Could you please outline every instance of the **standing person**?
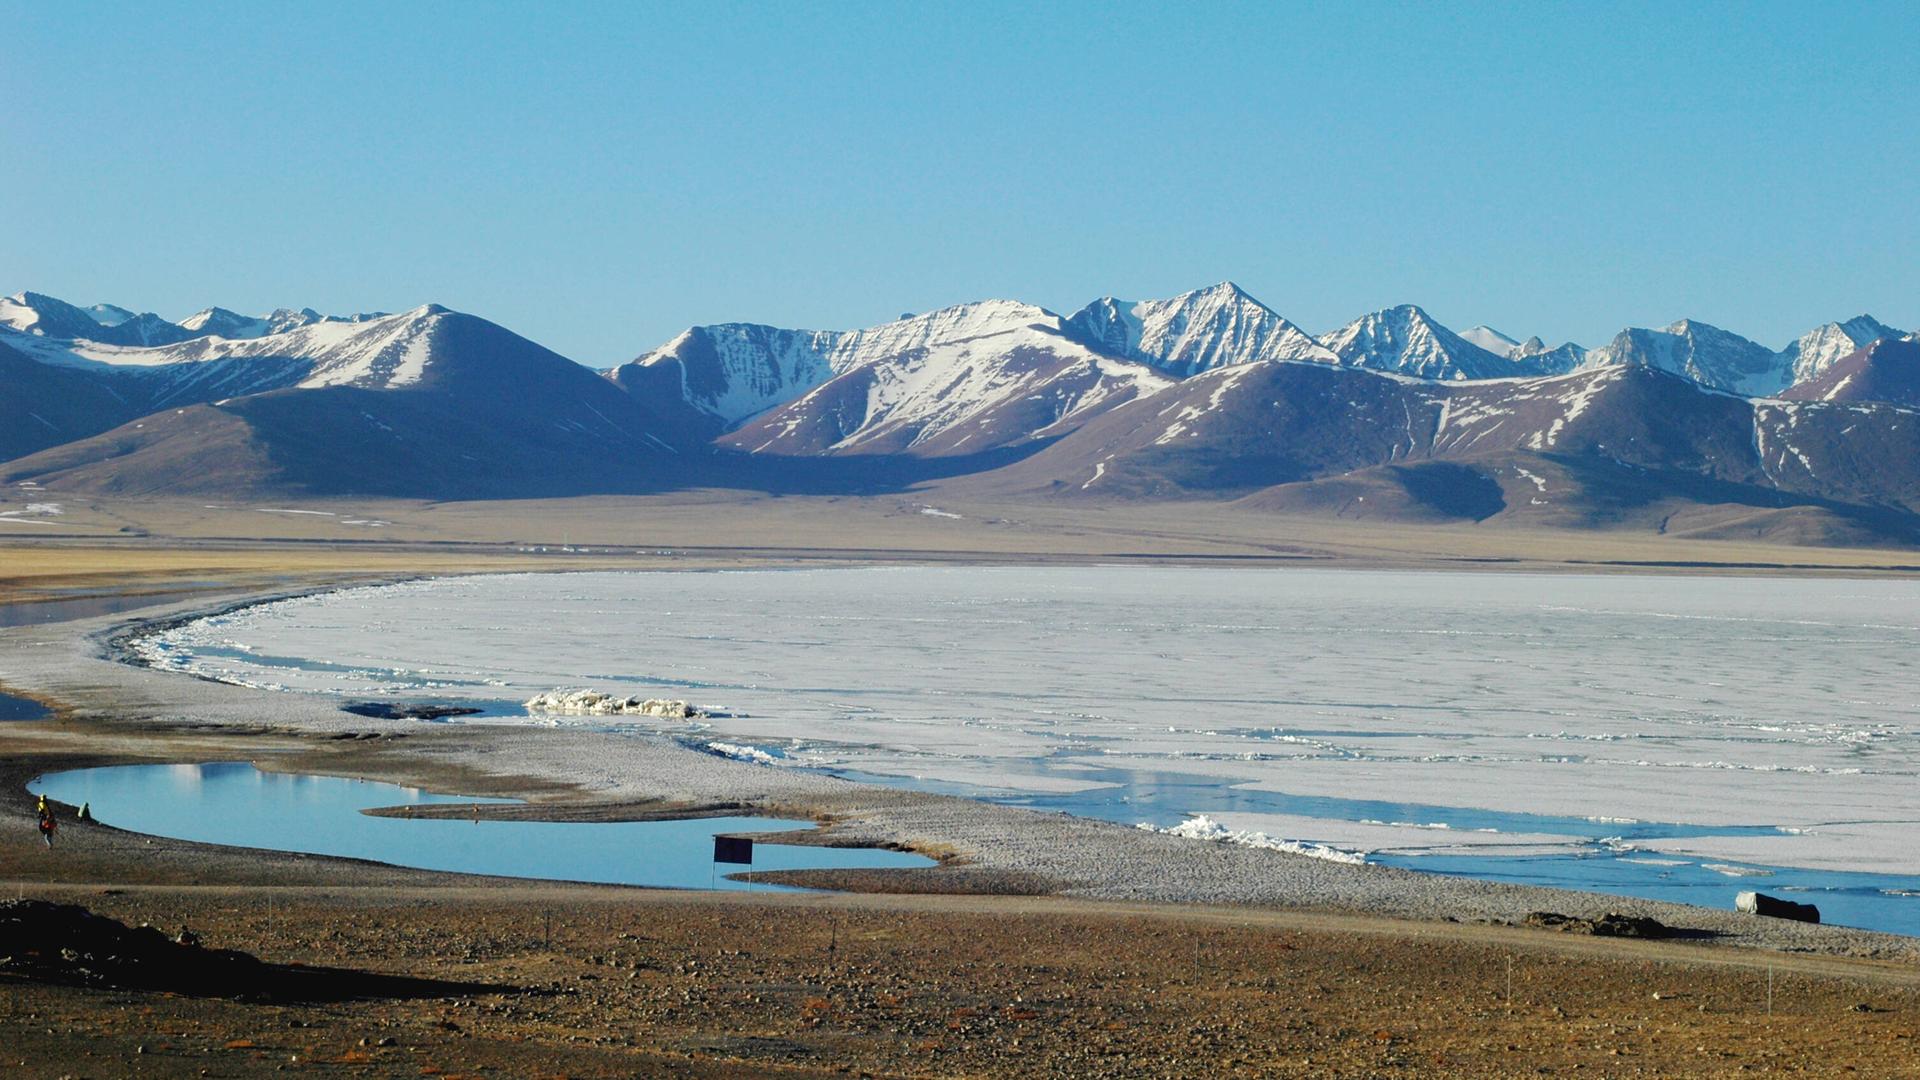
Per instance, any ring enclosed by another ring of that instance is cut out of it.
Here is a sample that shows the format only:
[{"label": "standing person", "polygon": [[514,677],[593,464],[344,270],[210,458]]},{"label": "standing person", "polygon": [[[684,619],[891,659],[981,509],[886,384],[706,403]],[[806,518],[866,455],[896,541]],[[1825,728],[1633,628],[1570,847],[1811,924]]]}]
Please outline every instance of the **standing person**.
[{"label": "standing person", "polygon": [[47,848],[53,848],[54,833],[57,827],[56,821],[50,807],[42,812],[39,823],[39,829]]},{"label": "standing person", "polygon": [[43,792],[38,797],[36,812],[43,817],[47,816],[50,812],[50,807],[47,798]]}]

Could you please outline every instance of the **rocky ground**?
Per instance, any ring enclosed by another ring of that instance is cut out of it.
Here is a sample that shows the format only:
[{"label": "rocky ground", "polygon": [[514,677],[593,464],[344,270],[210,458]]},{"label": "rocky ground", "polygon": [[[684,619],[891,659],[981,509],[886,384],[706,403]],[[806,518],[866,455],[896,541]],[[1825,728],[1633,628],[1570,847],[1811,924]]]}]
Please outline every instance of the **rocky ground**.
[{"label": "rocky ground", "polygon": [[1784,957],[1770,971],[1761,957],[1708,958],[1693,950],[1492,928],[1452,935],[1409,924],[1240,911],[1135,909],[1057,901],[730,898],[535,885],[452,887],[47,889],[127,921],[189,927],[211,946],[240,948],[282,964],[359,967],[421,981],[359,1000],[256,1001],[0,979],[0,1073],[25,1076],[246,1075],[283,1071],[354,1075],[1049,1076],[1727,1075],[1739,1072],[1911,1076],[1920,1057],[1920,994],[1913,973],[1860,968],[1840,975]]}]

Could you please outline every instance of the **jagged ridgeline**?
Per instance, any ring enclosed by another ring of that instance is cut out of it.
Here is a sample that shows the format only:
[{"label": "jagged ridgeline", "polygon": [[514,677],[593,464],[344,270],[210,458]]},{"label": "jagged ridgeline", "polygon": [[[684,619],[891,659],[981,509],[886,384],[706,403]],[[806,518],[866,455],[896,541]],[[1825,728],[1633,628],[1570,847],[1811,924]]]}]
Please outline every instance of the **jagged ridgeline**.
[{"label": "jagged ridgeline", "polygon": [[85,308],[27,291],[0,302],[0,483],[44,490],[129,495],[382,496],[455,499],[663,492],[694,488],[878,494],[932,485],[992,499],[1225,500],[1252,513],[1569,528],[1619,528],[1827,543],[1912,543],[1920,538],[1920,343],[1866,315],[1822,325],[1778,350],[1696,321],[1625,330],[1599,349],[1516,338],[1484,325],[1457,334],[1414,305],[1392,307],[1315,336],[1229,282],[1162,300],[1099,299],[1068,316],[1009,299],[965,304],[858,330],[804,330],[743,323],[697,326],[613,369],[596,372],[479,317],[428,305],[397,314],[323,315],[305,308],[248,316],[214,306],[177,322],[105,303]]}]

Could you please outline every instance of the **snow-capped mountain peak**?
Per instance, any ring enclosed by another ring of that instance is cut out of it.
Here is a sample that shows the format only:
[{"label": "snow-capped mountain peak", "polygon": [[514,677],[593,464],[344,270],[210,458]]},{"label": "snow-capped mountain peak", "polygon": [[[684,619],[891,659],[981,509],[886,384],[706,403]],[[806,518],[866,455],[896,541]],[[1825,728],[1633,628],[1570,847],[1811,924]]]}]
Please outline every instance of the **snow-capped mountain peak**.
[{"label": "snow-capped mountain peak", "polygon": [[237,339],[261,337],[270,332],[269,322],[264,319],[244,316],[220,307],[210,307],[181,320],[179,325],[195,334]]},{"label": "snow-capped mountain peak", "polygon": [[1518,374],[1551,376],[1567,374],[1583,366],[1587,360],[1588,350],[1574,342],[1565,342],[1558,346],[1550,347],[1539,336],[1532,336],[1520,345],[1509,357],[1519,369]]},{"label": "snow-capped mountain peak", "polygon": [[[356,321],[328,317],[281,332],[229,337],[210,330],[230,318],[247,320],[222,309],[209,309],[197,329],[208,331],[163,345],[114,345],[86,339],[55,340],[26,333],[8,337],[8,341],[39,360],[61,366],[138,372],[192,386],[215,381],[231,385],[234,394],[298,385],[304,388],[345,385],[384,389],[410,385],[422,379],[432,359],[431,339],[438,322],[453,313],[438,305],[424,305],[406,313]],[[258,328],[243,324],[242,331]]]},{"label": "snow-capped mountain peak", "polygon": [[117,326],[137,317],[136,313],[116,305],[102,303],[88,306],[82,310],[102,326],[110,327]]},{"label": "snow-capped mountain peak", "polygon": [[941,346],[994,338],[1032,327],[1059,333],[1063,324],[1058,315],[1036,306],[1009,300],[985,300],[904,317],[866,329],[847,331],[792,330],[757,324],[733,323],[691,327],[666,343],[607,373],[617,384],[651,393],[677,382],[682,399],[728,427],[796,399],[838,375],[865,365]]},{"label": "snow-capped mountain peak", "polygon": [[1536,334],[1523,341],[1517,341],[1508,335],[1483,324],[1458,334],[1461,338],[1509,361],[1512,366],[1509,374],[1519,376],[1548,376],[1566,374],[1580,367],[1586,360],[1587,350],[1572,341],[1551,347]]},{"label": "snow-capped mountain peak", "polygon": [[1343,365],[1395,372],[1420,378],[1451,381],[1503,377],[1524,373],[1505,358],[1462,338],[1437,322],[1418,306],[1407,304],[1366,315],[1322,339]]},{"label": "snow-capped mountain peak", "polygon": [[1753,396],[1771,396],[1787,386],[1788,369],[1774,351],[1741,336],[1697,320],[1683,318],[1659,330],[1632,328],[1621,332],[1609,344],[1590,353],[1585,366],[1596,367],[1623,364],[1637,364],[1676,374],[1713,388]]},{"label": "snow-capped mountain peak", "polygon": [[1781,354],[1790,386],[1803,383],[1823,373],[1838,361],[1877,341],[1900,338],[1902,332],[1879,322],[1870,315],[1863,314],[1841,322],[1830,322],[1808,332],[1782,350]]},{"label": "snow-capped mountain peak", "polygon": [[1886,336],[1874,341],[1828,365],[1824,370],[1787,390],[1782,398],[1806,401],[1857,403],[1885,402],[1911,409],[1920,406],[1920,344],[1910,338]]},{"label": "snow-capped mountain peak", "polygon": [[1097,350],[1141,362],[1182,377],[1216,368],[1262,360],[1297,360],[1331,363],[1335,357],[1325,346],[1229,280],[1167,299],[1130,302],[1108,297],[1090,303],[1066,321],[1069,331]]},{"label": "snow-capped mountain peak", "polygon": [[174,324],[153,313],[135,313],[113,304],[96,304],[85,309],[44,294],[24,291],[0,299],[0,326],[40,339],[136,349],[167,346],[202,337],[214,336],[231,339],[248,339],[265,337],[320,322],[360,323],[384,317],[386,313],[324,316],[309,307],[298,311],[283,308],[265,317],[248,317],[220,307],[208,307]]},{"label": "snow-capped mountain peak", "polygon": [[[1523,349],[1522,343],[1497,330],[1483,324],[1459,333],[1461,338],[1495,355],[1511,359]],[[1538,343],[1542,351],[1545,345],[1536,337],[1529,339],[1529,343]]]},{"label": "snow-capped mountain peak", "polygon": [[324,315],[309,307],[296,310],[285,308],[277,309],[262,318],[266,326],[265,334],[277,334],[322,322],[329,322],[353,324],[369,322],[389,317],[391,313],[383,311],[368,312],[345,315]]},{"label": "snow-capped mountain peak", "polygon": [[82,308],[43,294],[24,291],[0,300],[0,325],[41,338],[64,340],[85,340],[123,346],[148,346],[169,344],[191,337],[191,333],[151,313],[133,315],[118,306],[105,304]]},{"label": "snow-capped mountain peak", "polygon": [[1589,364],[1638,363],[1679,374],[1714,388],[1750,396],[1770,397],[1818,377],[1840,360],[1877,341],[1898,338],[1902,333],[1865,314],[1817,327],[1777,353],[1744,337],[1696,320],[1682,319],[1659,330],[1629,329],[1590,355]]},{"label": "snow-capped mountain peak", "polygon": [[0,299],[0,323],[18,331],[44,337],[70,338],[103,329],[106,325],[86,310],[53,297],[29,291],[22,291]]},{"label": "snow-capped mountain peak", "polygon": [[754,454],[911,454],[929,456],[984,453],[1059,436],[1103,410],[1171,387],[1175,381],[1148,366],[1104,354],[1068,332],[1063,320],[1044,309],[996,302],[936,312],[932,324],[915,326],[927,316],[846,334],[832,348],[833,377],[732,432],[723,443]]}]

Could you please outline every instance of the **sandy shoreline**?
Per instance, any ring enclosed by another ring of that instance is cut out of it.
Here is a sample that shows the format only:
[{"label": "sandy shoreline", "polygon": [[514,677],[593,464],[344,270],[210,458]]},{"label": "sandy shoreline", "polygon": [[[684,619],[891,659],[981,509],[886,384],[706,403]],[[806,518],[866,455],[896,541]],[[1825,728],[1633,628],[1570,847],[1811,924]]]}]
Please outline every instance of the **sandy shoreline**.
[{"label": "sandy shoreline", "polygon": [[[1646,915],[1724,943],[1890,958],[1920,956],[1920,941],[1891,935],[1744,917],[1731,912],[1330,862],[1288,854],[1160,835],[1095,820],[1066,817],[738,762],[690,750],[669,738],[486,724],[439,725],[372,719],[342,712],[334,702],[189,678],[126,663],[120,655],[129,638],[152,629],[316,590],[283,588],[166,604],[139,614],[0,630],[0,667],[12,689],[61,704],[64,736],[51,740],[68,750],[99,733],[134,726],[155,749],[188,732],[195,754],[173,760],[206,760],[204,742],[215,731],[239,738],[225,758],[252,757],[247,742],[268,735],[279,748],[263,767],[405,782],[453,794],[502,795],[530,800],[531,807],[505,813],[569,820],[614,820],[672,812],[746,811],[825,822],[813,842],[884,846],[942,856],[946,865],[929,871],[876,871],[794,880],[895,891],[1052,893],[1108,901],[1229,904],[1345,912],[1423,920],[1516,923],[1538,909],[1594,917],[1611,910]],[[400,575],[378,575],[363,583],[396,580]]]}]

